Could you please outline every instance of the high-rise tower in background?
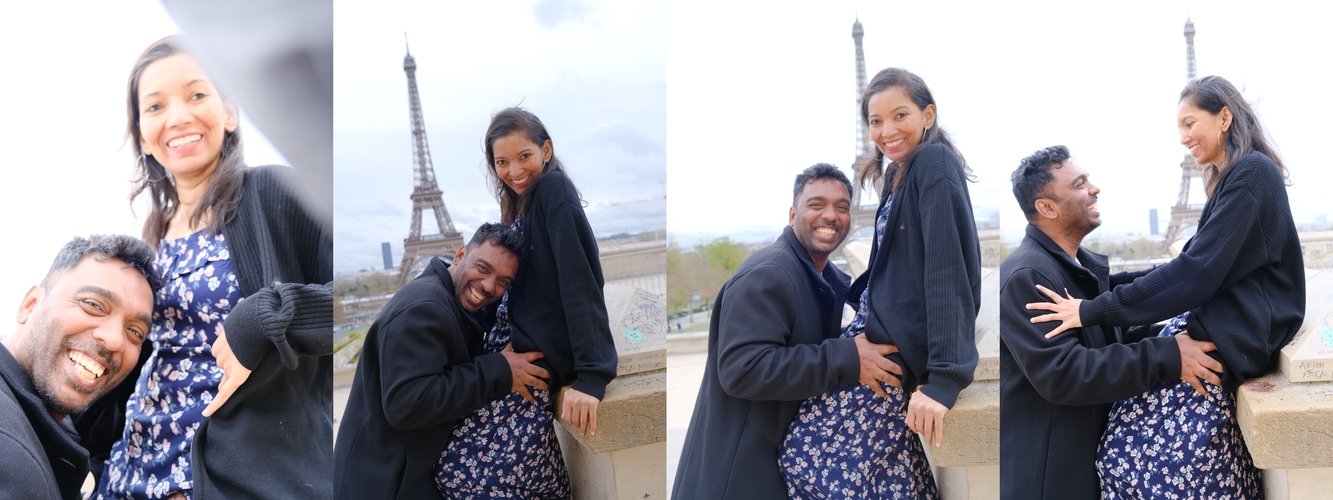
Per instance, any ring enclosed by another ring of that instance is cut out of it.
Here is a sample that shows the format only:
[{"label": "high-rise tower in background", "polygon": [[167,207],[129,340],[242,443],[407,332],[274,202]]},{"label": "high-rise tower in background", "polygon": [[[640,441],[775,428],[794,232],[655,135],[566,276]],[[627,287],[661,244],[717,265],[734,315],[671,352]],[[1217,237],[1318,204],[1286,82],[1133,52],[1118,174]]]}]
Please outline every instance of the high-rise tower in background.
[{"label": "high-rise tower in background", "polygon": [[[1202,211],[1204,203],[1190,204],[1188,199],[1192,179],[1196,177],[1202,178],[1202,172],[1192,156],[1186,153],[1181,164],[1182,172],[1182,180],[1177,202],[1171,211],[1172,219],[1166,230],[1162,245],[1163,251],[1169,251],[1170,246],[1179,238],[1184,230],[1191,226],[1196,225]],[[1197,77],[1195,59],[1194,40],[1195,30],[1191,20],[1187,19],[1185,26],[1184,33],[1187,43],[1187,82]]]},{"label": "high-rise tower in background", "polygon": [[[398,281],[401,286],[408,281],[415,266],[420,262],[434,256],[453,255],[463,243],[461,234],[455,229],[442,200],[442,192],[437,185],[425,131],[422,110],[415,75],[416,65],[409,48],[404,60],[404,69],[407,75],[412,129],[414,172],[414,190],[411,196],[413,203],[411,230],[409,236],[404,239],[404,254],[399,268]],[[427,208],[433,209],[439,233],[422,235],[422,211]]]}]

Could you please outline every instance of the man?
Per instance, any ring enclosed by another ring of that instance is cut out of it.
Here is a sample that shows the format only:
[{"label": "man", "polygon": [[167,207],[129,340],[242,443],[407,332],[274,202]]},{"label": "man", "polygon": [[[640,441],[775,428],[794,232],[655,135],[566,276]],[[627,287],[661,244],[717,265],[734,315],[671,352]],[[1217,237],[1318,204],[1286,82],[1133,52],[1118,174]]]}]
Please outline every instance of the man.
[{"label": "man", "polygon": [[1095,466],[1097,448],[1113,402],[1143,393],[1157,383],[1184,379],[1202,392],[1200,377],[1218,385],[1221,364],[1204,353],[1215,349],[1212,343],[1195,341],[1188,336],[1154,337],[1161,327],[1137,327],[1126,330],[1091,325],[1046,339],[1058,322],[1031,323],[1030,319],[1044,312],[1027,310],[1025,304],[1049,300],[1036,286],[1076,298],[1092,298],[1148,272],[1142,271],[1109,275],[1108,258],[1080,246],[1082,239],[1101,223],[1097,205],[1099,188],[1091,183],[1086,172],[1072,161],[1066,147],[1053,145],[1026,158],[1012,175],[1013,191],[1030,224],[1019,247],[1001,263],[1001,498],[1006,499],[1100,499],[1099,481]]},{"label": "man", "polygon": [[531,362],[543,356],[539,352],[482,354],[483,331],[474,313],[502,298],[520,266],[521,235],[501,224],[483,224],[455,257],[453,266],[434,258],[423,273],[395,293],[368,331],[335,446],[335,497],[342,499],[438,498],[440,494],[431,468],[440,458],[455,422],[494,398],[516,390],[531,399],[527,386],[548,389],[542,378],[550,375]]},{"label": "man", "polygon": [[97,236],[73,239],[62,248],[40,285],[31,287],[21,301],[17,317],[18,328],[0,347],[0,430],[0,498],[49,499],[77,499],[90,467],[88,452],[80,444],[69,415],[80,412],[120,383],[134,367],[149,331],[158,279],[152,269],[153,249],[133,236]]},{"label": "man", "polygon": [[902,370],[883,356],[897,351],[893,346],[872,344],[863,337],[839,339],[842,312],[849,284],[847,275],[828,263],[828,255],[844,241],[850,224],[850,181],[832,165],[817,164],[797,175],[788,227],[775,243],[750,255],[718,292],[711,320],[705,372],[682,452],[673,489],[673,499],[786,499],[787,491],[778,466],[779,446],[802,401],[839,384],[866,383],[878,392],[883,392],[877,381],[896,380]]}]

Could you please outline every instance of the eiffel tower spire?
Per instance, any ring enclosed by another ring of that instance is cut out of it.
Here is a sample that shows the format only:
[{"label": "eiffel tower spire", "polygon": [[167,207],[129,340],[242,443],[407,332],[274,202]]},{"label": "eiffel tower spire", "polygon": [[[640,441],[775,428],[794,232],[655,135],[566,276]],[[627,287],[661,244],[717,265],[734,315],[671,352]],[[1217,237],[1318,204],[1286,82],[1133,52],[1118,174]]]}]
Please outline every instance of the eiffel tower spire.
[{"label": "eiffel tower spire", "polygon": [[852,170],[854,183],[853,182],[852,205],[854,210],[861,206],[862,188],[860,184],[855,182],[854,177],[857,170],[866,159],[875,157],[874,146],[860,114],[861,104],[861,97],[867,85],[867,77],[862,40],[864,33],[858,16],[854,22],[852,33],[855,45],[856,69],[856,100],[855,117],[857,125],[856,154]]},{"label": "eiffel tower spire", "polygon": [[[1193,179],[1197,177],[1202,181],[1202,172],[1192,156],[1186,153],[1181,164],[1182,178],[1177,201],[1171,210],[1172,218],[1164,235],[1162,246],[1163,251],[1169,252],[1170,247],[1188,227],[1196,225],[1202,210],[1203,203],[1190,205],[1189,200],[1190,185]],[[1196,32],[1192,21],[1187,18],[1184,30],[1184,34],[1187,43],[1186,60],[1187,83],[1197,77],[1194,44],[1194,36]]]},{"label": "eiffel tower spire", "polygon": [[[398,280],[400,285],[408,281],[415,266],[435,255],[452,255],[462,244],[461,234],[455,229],[442,200],[442,193],[437,184],[429,149],[417,84],[415,78],[416,64],[408,46],[404,62],[404,70],[407,76],[411,119],[414,169],[414,189],[412,194],[413,208],[411,229],[408,237],[404,239],[404,255],[400,266]],[[428,208],[433,210],[439,233],[422,235],[422,210]]]}]

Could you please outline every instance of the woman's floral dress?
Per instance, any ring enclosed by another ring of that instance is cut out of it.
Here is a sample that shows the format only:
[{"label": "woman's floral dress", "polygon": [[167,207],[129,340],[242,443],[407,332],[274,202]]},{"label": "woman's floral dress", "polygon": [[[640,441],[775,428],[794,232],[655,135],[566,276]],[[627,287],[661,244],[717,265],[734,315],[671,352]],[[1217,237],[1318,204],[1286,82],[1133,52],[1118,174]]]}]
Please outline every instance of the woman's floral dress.
[{"label": "woman's floral dress", "polygon": [[[1212,396],[1211,400],[1200,395],[1186,382],[1163,382],[1141,395],[1115,403],[1099,447],[1097,463],[1104,499],[1169,498],[1173,499],[1208,498],[1261,499],[1260,477],[1242,438],[1235,416],[1234,397],[1204,380],[1204,386]],[[1185,328],[1188,312],[1169,321],[1159,336],[1173,335]]]},{"label": "woman's floral dress", "polygon": [[[516,391],[492,400],[487,405],[458,420],[440,459],[434,468],[437,484],[445,498],[462,500],[483,499],[565,499],[571,496],[569,476],[555,435],[551,393],[528,387],[537,403],[526,401]],[[487,354],[501,352],[510,342],[508,294],[507,290],[497,310],[496,323],[485,338],[484,350]],[[522,217],[513,223],[513,230],[521,232]]]},{"label": "woman's floral dress", "polygon": [[[906,426],[907,398],[901,389],[884,385],[888,399],[879,396],[863,384],[835,386],[825,393],[802,403],[780,449],[779,465],[792,499],[894,498],[913,499],[933,499],[939,495],[920,441]],[[860,297],[860,309],[842,333],[841,338],[855,337],[865,331],[869,285]],[[892,194],[876,218],[875,238],[881,242],[892,201]]]},{"label": "woman's floral dress", "polygon": [[157,294],[149,337],[153,351],[142,370],[127,404],[126,427],[121,439],[113,445],[96,498],[165,498],[174,492],[191,493],[190,445],[195,431],[204,418],[201,413],[213,399],[222,377],[211,350],[226,316],[242,297],[222,232],[209,233],[201,231],[182,238],[162,241],[156,253],[155,267],[164,284]]}]

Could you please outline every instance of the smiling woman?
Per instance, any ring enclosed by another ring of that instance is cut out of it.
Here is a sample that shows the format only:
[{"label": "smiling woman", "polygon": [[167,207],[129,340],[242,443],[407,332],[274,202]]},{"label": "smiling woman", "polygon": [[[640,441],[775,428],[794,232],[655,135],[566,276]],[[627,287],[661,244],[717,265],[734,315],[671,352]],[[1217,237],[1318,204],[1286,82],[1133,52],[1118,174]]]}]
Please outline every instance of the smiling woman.
[{"label": "smiling woman", "polygon": [[[128,391],[108,404],[121,410],[97,412],[88,419],[109,418],[115,423],[86,425],[96,429],[113,428],[120,438],[108,450],[90,449],[102,468],[95,498],[146,498],[233,495],[261,498],[302,498],[331,496],[331,483],[308,479],[326,476],[331,467],[331,419],[324,404],[331,375],[331,241],[328,222],[311,215],[292,193],[287,167],[246,167],[242,153],[237,110],[175,36],[151,44],[135,64],[129,78],[126,133],[135,152],[138,177],[131,198],[147,193],[151,204],[142,237],[156,248],[155,268],[165,285],[158,294],[141,370]],[[250,459],[259,453],[281,459],[260,467]]]}]

